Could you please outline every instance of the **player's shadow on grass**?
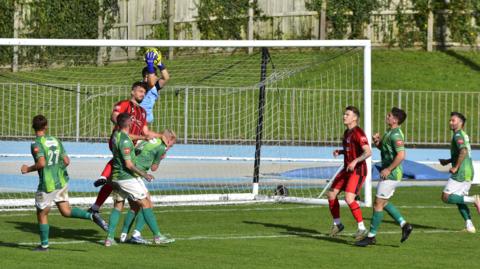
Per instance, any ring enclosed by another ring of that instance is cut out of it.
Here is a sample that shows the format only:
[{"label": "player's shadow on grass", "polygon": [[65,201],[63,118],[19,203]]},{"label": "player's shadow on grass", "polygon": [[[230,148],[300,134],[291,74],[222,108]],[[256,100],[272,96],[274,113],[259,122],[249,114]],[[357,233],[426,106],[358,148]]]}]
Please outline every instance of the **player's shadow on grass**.
[{"label": "player's shadow on grass", "polygon": [[243,221],[243,223],[257,225],[262,225],[268,228],[283,229],[285,230],[278,233],[282,234],[293,235],[295,236],[314,239],[327,241],[336,243],[340,243],[350,245],[352,243],[340,237],[343,236],[331,237],[327,234],[324,234],[316,230],[311,229],[307,229],[300,227],[296,227],[288,225],[282,224],[268,223],[253,221]]},{"label": "player's shadow on grass", "polygon": [[[414,228],[415,229],[434,230],[438,230],[453,231],[457,231],[454,229],[442,227],[439,227],[424,225],[414,223],[410,223]],[[396,222],[392,220],[384,220],[386,219],[382,220],[382,223],[387,223],[392,224],[398,226],[397,222]],[[371,218],[365,218],[364,216],[364,220],[369,220],[371,223]]]},{"label": "player's shadow on grass", "polygon": [[[10,242],[6,242],[0,241],[0,247],[8,247],[18,249],[22,249],[30,251],[31,251],[38,245],[24,244],[14,243]],[[60,249],[63,251],[80,252],[86,252],[86,250],[73,249],[65,248]],[[49,250],[56,249],[56,247],[49,246]]]},{"label": "player's shadow on grass", "polygon": [[[331,237],[328,233],[322,233],[316,230],[298,227],[282,224],[267,223],[252,221],[242,221],[247,224],[262,225],[268,228],[279,228],[287,230],[279,233],[283,234],[294,235],[300,237],[310,238],[320,240],[336,243],[339,243],[351,246],[355,246],[353,241],[344,239],[345,238],[352,238],[348,235],[339,235],[335,237]],[[377,243],[376,245],[379,246],[398,248],[398,245],[393,245]]]},{"label": "player's shadow on grass", "polygon": [[[51,238],[59,238],[75,240],[91,241],[96,243],[101,235],[99,231],[94,229],[79,229],[63,227],[59,227],[50,225],[50,229],[49,233]],[[37,223],[28,222],[12,221],[8,221],[7,223],[14,224],[16,229],[21,231],[35,234],[39,234],[38,225]],[[89,223],[85,225],[94,225]]]}]

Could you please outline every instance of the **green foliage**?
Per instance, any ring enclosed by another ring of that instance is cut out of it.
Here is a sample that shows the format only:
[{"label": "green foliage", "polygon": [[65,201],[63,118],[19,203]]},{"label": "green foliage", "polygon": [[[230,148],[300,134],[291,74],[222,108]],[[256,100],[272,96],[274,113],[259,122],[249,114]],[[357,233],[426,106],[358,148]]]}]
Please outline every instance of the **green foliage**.
[{"label": "green foliage", "polygon": [[261,12],[256,2],[256,1],[251,5],[249,4],[249,0],[239,0],[235,1],[225,0],[200,0],[197,5],[198,11],[198,18],[197,25],[201,35],[201,39],[205,39],[209,40],[213,39],[230,40],[237,40],[242,39],[242,33],[247,33],[248,21],[248,10],[251,6],[254,11],[254,20],[262,19]]},{"label": "green foliage", "polygon": [[[14,4],[14,0],[2,0],[0,3],[0,15],[1,13],[0,22],[0,37],[5,38],[13,38]],[[0,65],[11,63],[12,48],[3,46],[0,46]]]},{"label": "green foliage", "polygon": [[480,4],[478,0],[456,0],[454,1],[450,1],[447,7],[451,12],[448,16],[447,25],[450,31],[450,37],[452,41],[470,45],[472,46],[476,44],[476,40],[478,35],[478,27],[472,24],[471,20],[472,16],[472,12],[476,11],[478,14]]},{"label": "green foliage", "polygon": [[[365,24],[369,23],[373,11],[377,9],[381,6],[381,0],[365,0],[361,1],[353,0],[338,0],[336,1],[328,1],[327,6],[327,18],[333,28],[331,33],[330,38],[335,39],[342,39],[346,37],[350,39],[359,39],[364,38],[363,32]],[[312,6],[318,7],[319,3],[317,3]]]},{"label": "green foliage", "polygon": [[[419,14],[408,14],[405,12],[407,8],[406,1],[400,1],[396,7],[396,12],[395,16],[396,24],[398,31],[396,35],[393,35],[393,39],[391,45],[396,45],[403,49],[404,48],[414,47],[415,42],[421,42],[426,48],[427,35],[427,31],[428,9],[425,14],[423,9],[418,11]],[[423,0],[419,1],[414,1],[414,7],[417,3],[419,9],[421,9],[422,5],[426,3],[428,4],[428,0]]]},{"label": "green foliage", "polygon": [[[23,3],[17,7],[23,7],[22,11],[25,15],[23,23],[23,28],[19,30],[19,38],[47,38],[70,39],[94,39],[98,38],[98,21],[99,15],[104,21],[104,25],[103,34],[105,38],[110,38],[108,33],[112,28],[118,13],[118,0],[105,0],[101,1],[83,0],[70,1],[58,0],[34,0]],[[19,64],[30,64],[32,60],[41,65],[45,65],[48,63],[57,63],[54,59],[58,59],[63,64],[74,65],[80,63],[87,63],[96,61],[97,48],[37,47],[23,47],[20,49]],[[0,18],[0,36],[5,37],[13,37],[13,32],[14,0],[2,0],[0,3],[0,11],[2,15]],[[11,48],[0,48],[0,63],[5,64],[10,63],[12,58],[12,52]]]}]

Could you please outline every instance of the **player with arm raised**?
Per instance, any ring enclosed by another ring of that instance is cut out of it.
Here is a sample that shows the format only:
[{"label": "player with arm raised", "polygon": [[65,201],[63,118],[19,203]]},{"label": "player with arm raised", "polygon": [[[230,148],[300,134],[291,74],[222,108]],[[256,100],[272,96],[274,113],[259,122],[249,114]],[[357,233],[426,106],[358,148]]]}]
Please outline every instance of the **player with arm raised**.
[{"label": "player with arm raised", "polygon": [[124,206],[124,200],[127,198],[139,207],[144,217],[145,221],[153,233],[154,237],[154,244],[170,243],[171,241],[160,233],[156,219],[152,209],[152,204],[142,178],[144,178],[149,181],[153,180],[153,176],[138,168],[135,164],[135,148],[133,142],[129,136],[129,131],[133,122],[131,116],[127,113],[120,113],[117,119],[117,127],[112,137],[113,168],[112,179],[112,183],[117,193],[122,199],[115,200],[114,207],[110,216],[109,223],[108,234],[104,245],[108,247],[114,243],[114,234],[122,211]]},{"label": "player with arm raised", "polygon": [[358,125],[360,114],[359,109],[353,106],[349,106],[345,108],[343,116],[343,123],[347,128],[344,133],[343,144],[343,149],[334,151],[333,154],[336,158],[339,154],[344,154],[344,167],[335,178],[327,194],[329,204],[329,208],[333,218],[333,224],[330,235],[335,236],[343,230],[345,226],[341,223],[340,216],[340,208],[337,196],[341,191],[345,191],[345,200],[351,211],[358,225],[358,229],[354,236],[357,240],[362,238],[366,235],[367,231],[364,224],[361,209],[355,198],[358,194],[365,180],[367,173],[367,168],[365,160],[371,156],[371,150],[366,136],[364,132]]},{"label": "player with arm raised", "polygon": [[383,209],[402,227],[402,236],[400,242],[407,240],[413,228],[403,217],[394,205],[388,200],[393,196],[396,187],[403,177],[403,171],[402,162],[405,158],[404,136],[400,126],[407,117],[406,113],[401,109],[393,107],[386,117],[386,122],[388,126],[387,132],[381,138],[377,132],[373,137],[373,141],[375,145],[381,152],[382,167],[380,173],[381,178],[377,186],[376,198],[374,204],[373,215],[368,236],[356,243],[357,246],[363,246],[372,245],[376,243],[375,237],[378,229],[383,218]]},{"label": "player with arm raised", "polygon": [[[141,107],[145,109],[147,123],[151,123],[154,119],[153,110],[155,103],[158,98],[158,93],[166,84],[170,78],[169,74],[165,66],[161,60],[161,53],[154,49],[149,49],[145,56],[145,61],[147,65],[142,71],[143,82],[147,85],[146,92],[141,100],[137,100]],[[95,187],[101,186],[107,183],[107,179],[111,172],[111,164],[107,164],[101,175],[94,183]],[[155,65],[156,65],[161,74],[160,78],[157,77]],[[92,208],[96,208],[95,204],[96,204],[100,207],[102,203],[100,200],[92,206]],[[111,121],[115,124],[115,117],[112,113]],[[117,112],[128,112],[128,111],[120,108]],[[127,104],[123,101],[122,101],[124,106]],[[121,102],[115,105],[116,108]],[[134,133],[132,129],[132,134]]]},{"label": "player with arm raised", "polygon": [[37,211],[37,217],[39,225],[40,237],[41,244],[34,250],[43,251],[48,250],[49,242],[49,232],[48,215],[52,201],[56,204],[62,216],[69,218],[77,218],[93,220],[98,225],[103,228],[96,213],[91,213],[75,207],[71,208],[68,201],[68,188],[67,186],[69,179],[66,167],[70,164],[70,160],[61,143],[57,138],[46,134],[48,123],[46,118],[42,115],[36,115],[32,121],[32,128],[34,129],[36,137],[31,146],[31,153],[36,164],[29,166],[25,164],[21,166],[21,173],[24,174],[31,172],[37,171],[39,176],[39,182],[35,198],[35,204]]},{"label": "player with arm raised", "polygon": [[[111,121],[116,124],[119,113],[128,113],[132,119],[132,123],[129,132],[129,136],[135,144],[137,140],[148,140],[154,138],[160,138],[163,136],[159,133],[155,133],[149,129],[146,120],[146,111],[139,105],[143,99],[148,86],[143,82],[136,82],[132,84],[131,99],[121,101],[115,104],[114,108],[111,115]],[[100,190],[95,203],[91,206],[90,211],[94,212],[98,212],[99,208],[101,207],[112,191],[112,186],[105,184]],[[112,164],[113,160],[110,160],[104,169],[101,177],[105,180],[111,176],[112,172]],[[109,143],[110,149],[112,148],[111,139]],[[113,132],[115,132],[115,127]]]},{"label": "player with arm raised", "polygon": [[[176,142],[176,135],[171,129],[162,130],[163,138],[161,139],[153,139],[146,141],[141,141],[135,148],[136,157],[135,160],[135,166],[146,172],[150,169],[154,172],[157,171],[161,160],[165,157],[166,153]],[[120,242],[125,242],[130,228],[135,218],[137,219],[134,231],[129,241],[130,243],[144,244],[149,243],[141,237],[141,232],[145,222],[144,218],[138,210],[138,208],[132,207],[128,212],[124,222],[120,238]]]},{"label": "player with arm raised", "polygon": [[469,209],[466,203],[474,203],[480,215],[480,199],[479,195],[469,196],[468,195],[473,177],[473,165],[471,157],[471,150],[469,137],[463,129],[466,121],[466,119],[464,115],[458,112],[451,112],[449,124],[453,133],[450,150],[451,154],[451,159],[439,159],[440,164],[444,166],[451,163],[453,165],[450,169],[451,176],[444,189],[441,197],[443,202],[450,204],[456,204],[461,215],[465,221],[465,228],[467,232],[475,234],[476,230],[472,222]]},{"label": "player with arm raised", "polygon": [[[147,123],[151,123],[154,119],[153,110],[155,103],[158,98],[158,93],[166,84],[170,78],[169,74],[162,60],[162,56],[160,52],[153,49],[148,49],[145,57],[145,61],[147,65],[142,71],[143,81],[148,84],[148,89],[146,93],[145,97],[140,104],[146,111],[147,115],[146,117]],[[156,70],[157,68],[160,72],[161,76],[158,78]]]}]

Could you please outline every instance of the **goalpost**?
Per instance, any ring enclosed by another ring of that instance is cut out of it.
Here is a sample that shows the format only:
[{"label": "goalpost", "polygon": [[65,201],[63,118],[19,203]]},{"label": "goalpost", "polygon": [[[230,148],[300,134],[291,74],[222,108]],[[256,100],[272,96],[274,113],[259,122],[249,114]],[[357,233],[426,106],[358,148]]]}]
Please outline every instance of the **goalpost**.
[{"label": "goalpost", "polygon": [[[147,185],[155,202],[161,204],[216,204],[262,202],[285,202],[327,204],[324,194],[324,189],[341,166],[342,159],[333,159],[331,151],[340,146],[343,133],[342,112],[347,105],[356,105],[362,112],[360,123],[370,142],[372,121],[371,84],[371,46],[369,40],[262,40],[256,41],[126,40],[0,39],[0,51],[12,56],[10,62],[0,62],[0,84],[1,94],[0,145],[13,145],[0,150],[4,165],[0,174],[0,210],[32,208],[35,186],[38,181],[36,174],[19,175],[15,166],[32,162],[28,143],[19,141],[34,139],[30,124],[33,115],[44,114],[49,120],[49,134],[56,136],[66,144],[67,151],[72,158],[69,187],[72,204],[89,205],[94,201],[97,191],[91,184],[110,157],[106,143],[112,127],[109,118],[114,103],[129,98],[131,84],[141,79],[141,71],[144,66],[143,55],[145,48],[154,47],[164,51],[174,48],[174,58],[163,60],[171,77],[166,87],[160,91],[154,110],[155,121],[148,126],[156,132],[169,127],[177,133],[177,144],[161,164],[155,180]],[[361,198],[365,206],[372,206],[371,173],[368,173]],[[367,161],[368,171],[372,169],[370,157]]]}]

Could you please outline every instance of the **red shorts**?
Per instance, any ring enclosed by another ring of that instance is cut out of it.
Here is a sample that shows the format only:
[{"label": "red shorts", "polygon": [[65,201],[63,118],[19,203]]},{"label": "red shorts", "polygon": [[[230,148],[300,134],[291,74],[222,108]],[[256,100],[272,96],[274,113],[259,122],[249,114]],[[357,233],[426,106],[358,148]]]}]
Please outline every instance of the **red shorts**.
[{"label": "red shorts", "polygon": [[337,189],[346,192],[352,193],[359,194],[361,188],[364,183],[366,176],[363,176],[359,175],[355,172],[348,172],[344,169],[342,169],[340,173],[336,176],[331,186],[331,189]]}]

